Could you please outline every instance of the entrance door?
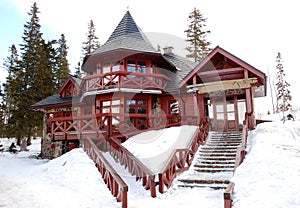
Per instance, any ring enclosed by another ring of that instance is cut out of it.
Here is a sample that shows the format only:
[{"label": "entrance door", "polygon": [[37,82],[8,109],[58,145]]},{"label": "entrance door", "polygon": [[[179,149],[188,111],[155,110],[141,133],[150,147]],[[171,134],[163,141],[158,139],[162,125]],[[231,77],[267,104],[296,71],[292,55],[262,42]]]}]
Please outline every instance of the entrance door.
[{"label": "entrance door", "polygon": [[213,130],[218,131],[231,131],[238,130],[239,127],[237,101],[237,97],[235,96],[227,96],[222,97],[214,97],[212,98],[213,112]]}]

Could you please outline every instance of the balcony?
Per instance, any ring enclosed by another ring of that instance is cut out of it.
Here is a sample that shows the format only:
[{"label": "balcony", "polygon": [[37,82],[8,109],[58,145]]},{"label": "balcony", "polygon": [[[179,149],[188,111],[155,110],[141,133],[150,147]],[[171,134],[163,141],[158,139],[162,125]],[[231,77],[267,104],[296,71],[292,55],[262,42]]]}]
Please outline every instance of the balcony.
[{"label": "balcony", "polygon": [[87,76],[83,78],[83,82],[82,87],[83,93],[91,91],[111,89],[112,88],[131,88],[135,89],[154,90],[164,90],[166,86],[171,79],[164,75],[160,74],[153,74],[133,72],[121,71],[112,72],[103,74]]}]

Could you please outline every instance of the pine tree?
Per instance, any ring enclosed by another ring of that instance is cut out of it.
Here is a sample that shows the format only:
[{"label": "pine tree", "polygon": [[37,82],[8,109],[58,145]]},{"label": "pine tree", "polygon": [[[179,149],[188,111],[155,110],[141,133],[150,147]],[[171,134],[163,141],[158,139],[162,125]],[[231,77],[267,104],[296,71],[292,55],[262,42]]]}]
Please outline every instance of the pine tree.
[{"label": "pine tree", "polygon": [[92,20],[90,20],[90,22],[88,24],[88,32],[86,33],[87,37],[86,41],[83,42],[82,50],[83,56],[84,58],[87,55],[91,54],[94,51],[100,47],[100,42],[99,44],[98,38],[95,34],[96,28],[95,30],[95,26]]},{"label": "pine tree", "polygon": [[56,50],[56,62],[54,70],[56,87],[57,90],[63,85],[64,81],[68,78],[69,74],[69,66],[67,58],[68,51],[67,42],[64,34],[61,34],[61,38],[58,41],[59,46]]},{"label": "pine tree", "polygon": [[281,54],[278,52],[276,59],[277,65],[276,64],[277,74],[277,81],[276,85],[277,91],[277,99],[278,103],[277,112],[282,112],[283,114],[283,121],[285,121],[284,114],[284,112],[289,110],[293,106],[288,102],[291,101],[292,97],[290,94],[290,90],[288,89],[290,85],[285,79],[285,73],[283,67]]},{"label": "pine tree", "polygon": [[40,31],[41,27],[39,23],[39,16],[38,18],[39,11],[36,3],[34,3],[29,13],[30,19],[24,26],[23,42],[20,46],[21,55],[20,56],[20,60],[18,66],[14,72],[14,79],[10,83],[11,90],[13,91],[12,98],[14,106],[8,124],[13,127],[15,136],[18,140],[19,145],[21,138],[27,138],[27,144],[30,144],[31,137],[37,134],[40,135],[42,128],[42,118],[43,116],[41,112],[33,111],[30,108],[31,105],[51,95],[56,91],[54,79],[53,70],[55,63],[55,50],[52,45],[53,41],[46,42],[42,37],[42,33]]},{"label": "pine tree", "polygon": [[190,46],[186,48],[189,53],[188,52],[187,58],[193,58],[195,62],[198,62],[205,58],[207,55],[211,50],[210,46],[211,44],[210,42],[206,40],[207,33],[208,34],[210,34],[210,31],[205,29],[207,19],[203,17],[201,13],[198,9],[194,8],[192,12],[189,14],[188,19],[189,25],[188,23],[188,27],[189,28],[184,31],[187,35],[187,39],[186,39]]}]

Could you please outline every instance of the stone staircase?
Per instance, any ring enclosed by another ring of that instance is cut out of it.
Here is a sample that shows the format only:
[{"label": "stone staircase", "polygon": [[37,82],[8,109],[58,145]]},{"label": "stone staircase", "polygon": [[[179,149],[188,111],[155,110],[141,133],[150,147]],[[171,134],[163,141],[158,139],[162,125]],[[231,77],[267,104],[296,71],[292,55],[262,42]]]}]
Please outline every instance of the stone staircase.
[{"label": "stone staircase", "polygon": [[190,170],[178,176],[178,181],[177,183],[178,187],[203,188],[221,189],[225,189],[229,183],[229,181],[233,174],[235,162],[236,154],[237,147],[241,144],[242,140],[242,136],[241,132],[210,132],[210,134],[206,144],[199,148],[194,160],[193,164],[190,169]]}]

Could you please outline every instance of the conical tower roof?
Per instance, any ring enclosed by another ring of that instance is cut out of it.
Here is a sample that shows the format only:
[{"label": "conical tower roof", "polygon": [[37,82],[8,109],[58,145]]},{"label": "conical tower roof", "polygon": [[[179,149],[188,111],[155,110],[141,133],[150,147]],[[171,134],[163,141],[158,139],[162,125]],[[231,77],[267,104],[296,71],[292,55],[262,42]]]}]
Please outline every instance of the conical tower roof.
[{"label": "conical tower roof", "polygon": [[158,53],[148,40],[145,35],[137,25],[131,15],[129,11],[128,10],[107,41],[106,43],[92,53],[91,55],[93,55],[105,53],[121,49],[137,51],[137,52]]}]

